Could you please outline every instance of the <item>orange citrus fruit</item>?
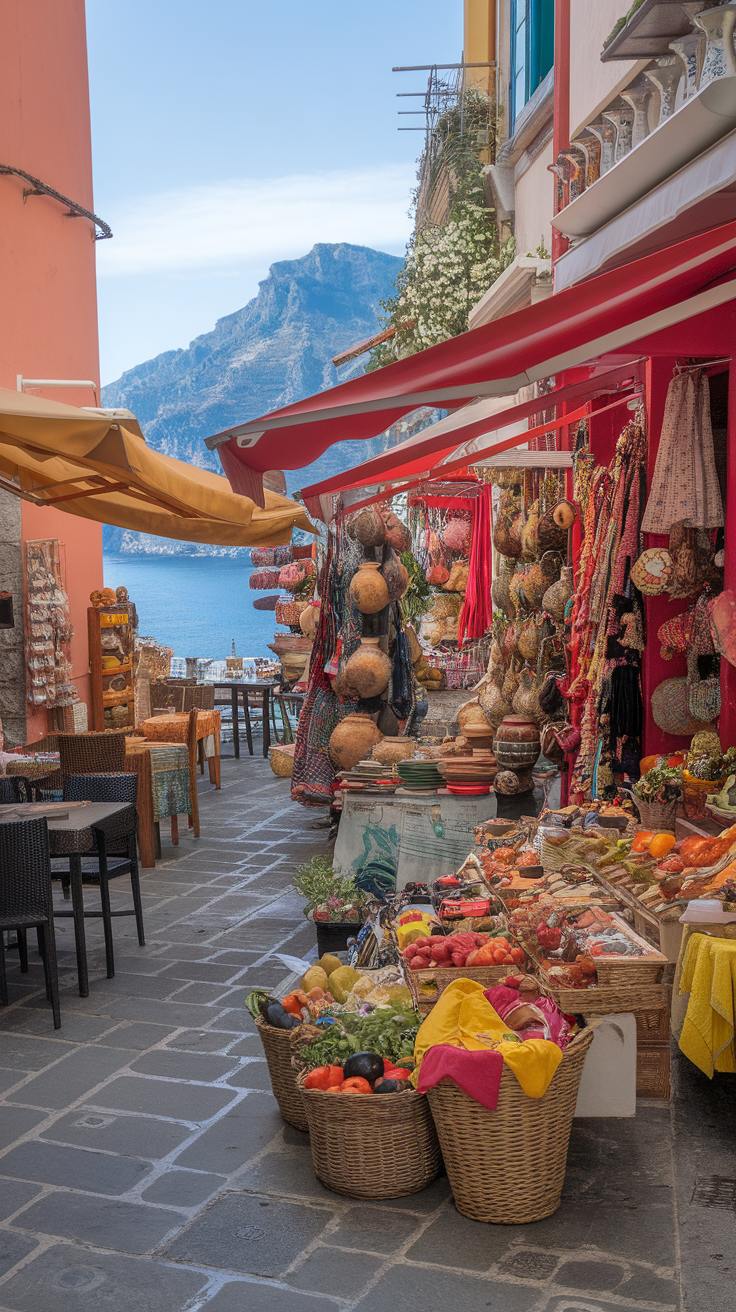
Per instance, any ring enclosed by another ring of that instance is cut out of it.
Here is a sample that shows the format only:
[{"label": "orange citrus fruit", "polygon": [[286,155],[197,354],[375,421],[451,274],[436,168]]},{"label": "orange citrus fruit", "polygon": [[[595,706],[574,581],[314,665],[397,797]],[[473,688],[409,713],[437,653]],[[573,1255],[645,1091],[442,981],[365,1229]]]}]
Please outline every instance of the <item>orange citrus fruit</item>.
[{"label": "orange citrus fruit", "polygon": [[667,854],[675,845],[676,841],[675,836],[669,833],[656,833],[649,843],[649,852],[652,857],[659,859]]}]

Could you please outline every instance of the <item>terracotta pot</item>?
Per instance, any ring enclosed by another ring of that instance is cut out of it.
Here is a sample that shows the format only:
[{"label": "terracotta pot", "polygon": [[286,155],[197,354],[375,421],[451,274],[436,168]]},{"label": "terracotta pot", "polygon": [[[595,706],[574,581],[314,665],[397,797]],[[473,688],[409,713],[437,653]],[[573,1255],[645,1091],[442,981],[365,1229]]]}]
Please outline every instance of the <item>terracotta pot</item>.
[{"label": "terracotta pot", "polygon": [[364,614],[374,614],[380,611],[388,604],[389,598],[388,589],[385,581],[379,572],[380,568],[379,563],[363,561],[350,584],[350,593],[359,611]]},{"label": "terracotta pot", "polygon": [[373,507],[366,507],[359,511],[351,522],[352,535],[365,547],[372,547],[381,545],[385,542],[386,532],[383,520],[377,510]]},{"label": "terracotta pot", "polygon": [[493,751],[500,767],[506,770],[521,771],[531,769],[540,755],[540,744],[539,731],[534,720],[520,715],[512,714],[504,718],[497,731],[493,744]]},{"label": "terracotta pot", "polygon": [[415,753],[415,745],[413,740],[409,738],[391,737],[386,737],[374,747],[371,754],[372,759],[387,765],[392,765],[400,761],[413,758]]},{"label": "terracotta pot", "polygon": [[346,663],[342,672],[342,684],[347,691],[360,698],[368,698],[379,695],[388,687],[391,669],[388,657],[379,647],[379,638],[362,638],[360,647],[352,654]]},{"label": "terracotta pot", "polygon": [[573,594],[574,589],[573,582],[573,567],[564,567],[561,572],[560,579],[549,587],[545,593],[542,602],[543,609],[549,613],[557,623],[561,623],[564,619],[566,606]]},{"label": "terracotta pot", "polygon": [[380,571],[387,586],[389,602],[396,602],[403,596],[407,589],[409,581],[407,570],[392,550]]},{"label": "terracotta pot", "polygon": [[329,754],[333,764],[337,770],[350,770],[371,751],[373,746],[382,741],[382,735],[369,715],[354,712],[347,715],[333,730],[329,743]]}]

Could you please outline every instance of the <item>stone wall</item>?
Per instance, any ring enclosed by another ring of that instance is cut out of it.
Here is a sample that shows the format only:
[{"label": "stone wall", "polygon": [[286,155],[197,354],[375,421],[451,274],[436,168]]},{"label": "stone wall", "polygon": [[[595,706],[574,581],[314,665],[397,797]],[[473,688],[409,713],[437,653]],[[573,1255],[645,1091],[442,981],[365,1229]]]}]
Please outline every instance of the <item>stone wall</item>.
[{"label": "stone wall", "polygon": [[10,493],[0,489],[0,590],[12,592],[15,625],[13,629],[0,630],[0,712],[7,748],[25,743],[27,739],[26,718],[26,676],[24,646],[23,559],[21,540],[21,500]]}]

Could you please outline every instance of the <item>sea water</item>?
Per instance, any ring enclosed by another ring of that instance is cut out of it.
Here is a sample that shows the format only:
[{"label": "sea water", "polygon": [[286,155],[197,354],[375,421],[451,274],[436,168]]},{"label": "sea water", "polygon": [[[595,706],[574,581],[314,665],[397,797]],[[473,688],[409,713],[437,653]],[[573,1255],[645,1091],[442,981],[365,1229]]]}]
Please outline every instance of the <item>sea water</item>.
[{"label": "sea water", "polygon": [[137,608],[140,634],[172,648],[177,656],[196,656],[223,659],[231,655],[234,639],[236,655],[274,658],[267,646],[275,632],[285,632],[276,624],[274,612],[253,610],[253,600],[265,594],[249,589],[249,578],[253,568],[247,555],[236,557],[147,555],[104,553],[104,585],[110,587],[125,586]]}]

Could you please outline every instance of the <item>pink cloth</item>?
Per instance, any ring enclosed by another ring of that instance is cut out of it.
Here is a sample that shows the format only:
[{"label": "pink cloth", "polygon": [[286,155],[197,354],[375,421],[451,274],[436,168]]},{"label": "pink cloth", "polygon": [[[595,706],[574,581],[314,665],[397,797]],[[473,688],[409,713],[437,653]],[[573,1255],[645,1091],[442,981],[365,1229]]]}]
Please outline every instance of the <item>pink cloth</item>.
[{"label": "pink cloth", "polygon": [[519,1006],[530,1005],[537,1011],[539,1018],[539,1025],[531,1024],[516,1032],[522,1040],[533,1039],[545,1039],[550,1040],[563,1050],[570,1041],[570,1026],[567,1020],[553,999],[540,995],[532,1004],[522,1000],[519,991],[504,985],[497,985],[484,991],[484,997],[494,1008],[502,1020],[506,1020]]},{"label": "pink cloth", "polygon": [[439,1044],[428,1049],[422,1060],[417,1087],[422,1094],[446,1077],[452,1079],[470,1098],[494,1111],[497,1106],[504,1063],[500,1051],[468,1051],[445,1044]]}]

